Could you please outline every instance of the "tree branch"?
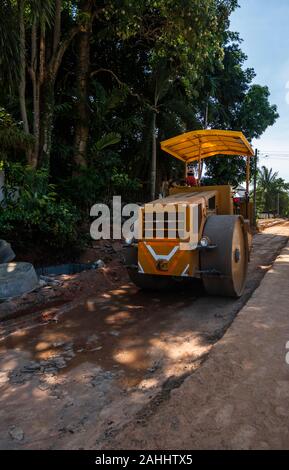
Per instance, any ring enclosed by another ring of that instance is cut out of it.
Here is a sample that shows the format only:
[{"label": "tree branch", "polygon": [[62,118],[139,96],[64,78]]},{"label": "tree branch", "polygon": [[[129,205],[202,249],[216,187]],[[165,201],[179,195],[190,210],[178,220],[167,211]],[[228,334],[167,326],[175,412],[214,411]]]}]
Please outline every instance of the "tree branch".
[{"label": "tree branch", "polygon": [[100,73],[108,73],[112,75],[115,80],[116,80],[120,87],[121,86],[128,86],[123,82],[122,82],[112,70],[103,68],[100,68],[96,70],[92,72],[91,72],[90,76],[91,78],[96,75]]},{"label": "tree branch", "polygon": [[56,77],[58,71],[62,61],[64,55],[70,44],[76,35],[81,31],[82,27],[81,25],[76,25],[72,27],[67,35],[59,45],[57,51],[53,54],[49,65],[49,69],[52,76]]},{"label": "tree branch", "polygon": [[119,78],[112,70],[104,68],[100,68],[96,70],[92,72],[91,72],[90,76],[91,78],[96,75],[100,73],[108,73],[115,79],[119,86],[125,88],[129,93],[129,95],[137,98],[139,102],[140,102],[146,106],[152,111],[158,114],[159,112],[158,106],[154,105],[153,105],[146,99],[141,95],[133,91],[126,83],[122,82]]},{"label": "tree branch", "polygon": [[120,80],[119,78],[112,70],[104,68],[100,68],[96,70],[92,72],[91,72],[90,76],[91,78],[96,75],[100,73],[109,73],[116,81],[120,87],[126,88],[129,92],[130,95],[136,97],[139,101],[144,102],[144,98],[140,95],[132,91],[128,85]]},{"label": "tree branch", "polygon": [[53,54],[55,54],[58,48],[60,42],[61,34],[61,18],[62,4],[62,0],[54,0],[56,1],[55,8],[55,15],[54,26],[53,45]]},{"label": "tree branch", "polygon": [[[86,26],[79,23],[72,27],[65,38],[59,43],[57,48],[54,51],[51,59],[49,65],[50,72],[55,78],[56,76],[62,61],[64,55],[70,44],[76,35],[83,30],[85,32],[86,30]],[[91,16],[90,27],[94,20],[106,7],[101,7],[95,9]]]}]

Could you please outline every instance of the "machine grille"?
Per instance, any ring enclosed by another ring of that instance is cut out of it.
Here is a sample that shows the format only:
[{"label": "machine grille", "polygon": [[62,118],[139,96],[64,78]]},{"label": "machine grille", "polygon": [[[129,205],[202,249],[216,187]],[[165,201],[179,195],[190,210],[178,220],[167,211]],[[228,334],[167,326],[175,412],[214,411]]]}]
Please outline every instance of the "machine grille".
[{"label": "machine grille", "polygon": [[159,240],[163,239],[170,240],[185,240],[188,227],[188,212],[186,207],[179,208],[177,205],[174,210],[157,211],[153,211],[142,209],[142,235],[144,239],[154,239]]}]

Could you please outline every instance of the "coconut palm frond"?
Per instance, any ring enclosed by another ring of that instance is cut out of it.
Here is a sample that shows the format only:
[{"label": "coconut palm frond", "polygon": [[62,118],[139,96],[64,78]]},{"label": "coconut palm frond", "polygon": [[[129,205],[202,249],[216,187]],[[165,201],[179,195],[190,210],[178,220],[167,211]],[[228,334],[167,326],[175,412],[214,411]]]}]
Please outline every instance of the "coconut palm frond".
[{"label": "coconut palm frond", "polygon": [[2,0],[0,3],[0,22],[1,26],[0,31],[0,80],[4,83],[12,86],[12,84],[18,81],[19,73],[19,29],[17,21],[17,11],[15,6],[10,0]]},{"label": "coconut palm frond", "polygon": [[32,20],[36,19],[41,23],[47,24],[50,27],[53,22],[55,11],[55,0],[29,0],[29,2],[31,10],[31,14]]}]

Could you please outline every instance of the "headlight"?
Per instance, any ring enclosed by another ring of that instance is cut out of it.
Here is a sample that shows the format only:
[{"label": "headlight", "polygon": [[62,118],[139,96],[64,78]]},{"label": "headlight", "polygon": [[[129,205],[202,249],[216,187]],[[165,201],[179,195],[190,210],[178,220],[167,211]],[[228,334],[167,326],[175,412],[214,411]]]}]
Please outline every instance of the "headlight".
[{"label": "headlight", "polygon": [[202,237],[200,241],[200,245],[202,248],[206,248],[210,245],[210,241],[208,237],[204,237],[203,238]]}]

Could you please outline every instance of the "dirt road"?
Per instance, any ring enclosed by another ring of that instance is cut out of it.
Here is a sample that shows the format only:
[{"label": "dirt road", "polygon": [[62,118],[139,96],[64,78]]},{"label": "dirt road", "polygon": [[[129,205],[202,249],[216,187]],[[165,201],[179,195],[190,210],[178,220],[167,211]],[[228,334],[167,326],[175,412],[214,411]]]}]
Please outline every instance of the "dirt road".
[{"label": "dirt road", "polygon": [[131,422],[104,444],[106,449],[185,449],[202,450],[206,449],[219,450],[288,450],[289,442],[288,420],[289,416],[289,341],[288,291],[289,287],[289,244],[286,245],[260,285],[221,340],[216,344],[205,364],[187,378],[180,388],[171,392],[170,398],[151,413],[144,409],[137,422]]},{"label": "dirt road", "polygon": [[169,398],[171,391],[178,388],[207,358],[212,347],[224,334],[245,302],[249,299],[277,255],[286,244],[289,236],[289,223],[267,229],[264,233],[256,235],[245,295],[240,301],[206,297],[198,283],[185,292],[155,293],[151,295],[140,292],[126,281],[116,289],[108,290],[76,303],[59,307],[57,316],[45,324],[27,324],[5,337],[5,332],[12,331],[1,324],[1,330],[4,337],[0,343],[0,449],[56,449],[103,448],[129,423],[136,423],[155,413],[161,404]]}]

